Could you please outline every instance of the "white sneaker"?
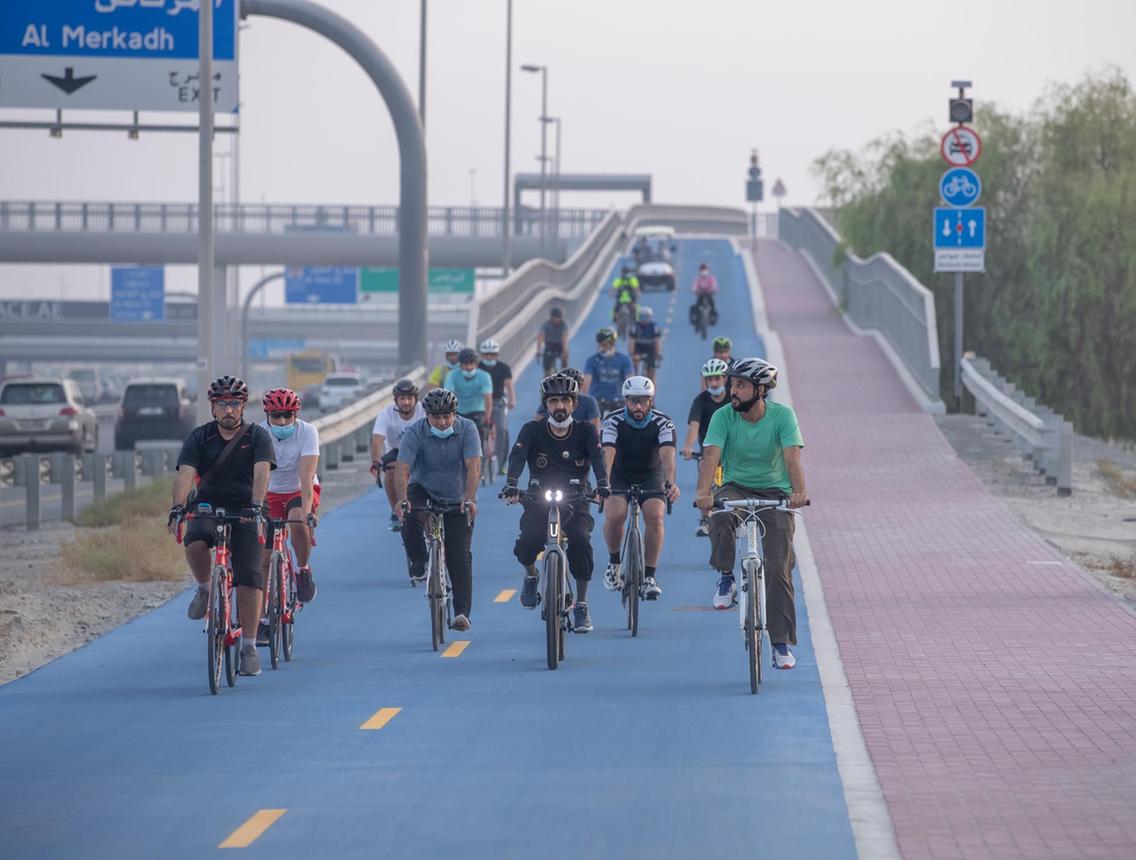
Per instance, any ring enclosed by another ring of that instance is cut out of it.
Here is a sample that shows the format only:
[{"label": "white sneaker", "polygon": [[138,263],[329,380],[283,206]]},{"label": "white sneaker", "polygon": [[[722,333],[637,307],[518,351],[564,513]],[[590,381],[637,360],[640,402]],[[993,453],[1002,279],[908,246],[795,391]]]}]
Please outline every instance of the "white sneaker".
[{"label": "white sneaker", "polygon": [[773,665],[775,669],[781,669],[786,670],[794,668],[796,661],[794,656],[785,643],[775,643],[772,648],[773,652]]},{"label": "white sneaker", "polygon": [[708,521],[704,517],[700,522],[696,530],[695,535],[701,537],[705,537],[709,536]]},{"label": "white sneaker", "polygon": [[725,610],[730,608],[735,604],[737,591],[735,579],[732,575],[726,576],[724,575],[719,579],[713,601],[713,608],[720,610]]},{"label": "white sneaker", "polygon": [[621,589],[623,584],[621,573],[621,564],[609,562],[603,574],[603,583],[606,590],[611,591],[615,591]]},{"label": "white sneaker", "polygon": [[662,589],[658,584],[654,577],[645,577],[643,584],[643,591],[644,599],[649,600],[656,600],[662,595]]}]

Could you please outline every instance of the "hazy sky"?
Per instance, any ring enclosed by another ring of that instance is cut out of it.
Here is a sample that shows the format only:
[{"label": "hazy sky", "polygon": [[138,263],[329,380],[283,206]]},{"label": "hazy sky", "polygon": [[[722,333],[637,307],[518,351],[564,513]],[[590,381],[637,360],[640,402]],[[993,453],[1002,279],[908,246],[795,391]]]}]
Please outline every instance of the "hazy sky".
[{"label": "hazy sky", "polygon": [[[911,130],[930,120],[944,130],[950,79],[972,79],[974,99],[1027,110],[1050,81],[1071,82],[1114,63],[1136,82],[1135,0],[933,3],[922,0],[793,0],[514,0],[514,62],[549,66],[549,113],[563,118],[563,170],[651,172],[657,201],[742,205],[748,150],[757,146],[769,189],[776,176],[785,180],[789,203],[811,203],[818,190],[807,169],[814,158],[831,147],[858,147],[890,129]],[[240,195],[246,201],[388,204],[398,200],[398,155],[389,115],[366,75],[333,45],[297,26],[254,17],[242,32]],[[427,126],[430,204],[468,204],[473,168],[478,203],[500,206],[502,195],[504,91],[505,0],[429,0]],[[0,136],[0,199],[192,201],[196,198],[196,135],[152,135],[133,142],[118,134],[70,133],[54,141],[43,132],[3,132]],[[324,4],[357,23],[392,59],[417,97],[419,0],[323,0]],[[0,267],[0,296],[37,294],[78,298],[106,282],[93,268]],[[515,73],[513,83],[513,170],[538,170],[540,76]],[[565,195],[563,205],[627,205],[631,195]],[[4,117],[48,118],[44,112],[4,110]],[[128,116],[74,113],[73,120]],[[188,271],[177,278],[193,287]]]}]

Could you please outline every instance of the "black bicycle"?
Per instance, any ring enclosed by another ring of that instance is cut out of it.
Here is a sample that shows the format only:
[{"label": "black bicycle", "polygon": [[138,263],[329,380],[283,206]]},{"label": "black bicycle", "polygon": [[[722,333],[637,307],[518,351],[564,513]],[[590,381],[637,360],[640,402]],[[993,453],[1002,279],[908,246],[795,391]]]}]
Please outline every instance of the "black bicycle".
[{"label": "black bicycle", "polygon": [[422,510],[428,515],[425,527],[427,543],[426,587],[425,592],[429,607],[431,626],[432,647],[436,652],[440,644],[445,643],[445,631],[452,626],[453,617],[452,602],[452,585],[445,559],[444,526],[444,515],[460,510],[467,513],[465,503],[440,503],[429,498]]},{"label": "black bicycle", "polygon": [[[569,483],[570,491],[551,488],[542,490],[539,482],[531,481],[529,492],[517,490],[517,496],[523,501],[548,505],[548,522],[547,539],[543,552],[538,589],[543,605],[541,616],[545,623],[547,664],[550,670],[555,670],[565,658],[565,635],[574,628],[570,612],[575,604],[568,577],[567,540],[562,528],[562,509],[582,502],[596,503],[581,491],[580,479],[572,479]],[[498,498],[505,498],[504,491]]]},{"label": "black bicycle", "polygon": [[[637,637],[639,622],[639,605],[643,598],[645,573],[644,546],[640,520],[640,508],[643,501],[652,498],[666,498],[665,492],[653,491],[644,491],[640,484],[631,484],[626,491],[613,491],[613,495],[623,495],[628,501],[628,520],[622,552],[623,568],[623,584],[621,599],[627,613],[627,626],[633,637]],[[667,514],[671,514],[672,504],[667,499]]]}]

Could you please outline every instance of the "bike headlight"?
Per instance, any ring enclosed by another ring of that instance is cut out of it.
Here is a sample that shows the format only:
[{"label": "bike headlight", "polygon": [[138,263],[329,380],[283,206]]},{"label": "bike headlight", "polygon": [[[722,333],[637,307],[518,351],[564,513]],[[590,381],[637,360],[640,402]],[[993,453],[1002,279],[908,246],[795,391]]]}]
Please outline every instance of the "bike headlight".
[{"label": "bike headlight", "polygon": [[544,494],[545,501],[553,501],[553,492],[550,490],[546,490]]},{"label": "bike headlight", "polygon": [[563,492],[559,490],[556,490],[554,496],[555,501],[560,502],[563,498]]}]

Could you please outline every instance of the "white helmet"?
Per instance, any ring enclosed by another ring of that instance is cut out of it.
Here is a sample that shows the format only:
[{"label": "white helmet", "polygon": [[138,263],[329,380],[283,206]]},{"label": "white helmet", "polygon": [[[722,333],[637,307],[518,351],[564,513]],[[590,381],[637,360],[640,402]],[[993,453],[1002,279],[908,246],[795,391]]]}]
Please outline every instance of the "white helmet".
[{"label": "white helmet", "polygon": [[653,398],[655,395],[655,387],[653,382],[649,378],[642,376],[633,376],[626,379],[622,386],[622,398],[647,396]]},{"label": "white helmet", "polygon": [[482,354],[495,354],[500,352],[500,346],[498,342],[491,338],[485,339],[487,340],[482,341],[479,347],[479,352]]},{"label": "white helmet", "polygon": [[653,309],[648,305],[643,305],[638,308],[638,313],[641,318],[653,318]]},{"label": "white helmet", "polygon": [[729,366],[725,361],[717,358],[711,358],[702,365],[701,374],[704,377],[721,376],[727,373]]},{"label": "white helmet", "polygon": [[459,353],[463,348],[463,344],[459,341],[455,339],[450,339],[444,346],[444,353],[448,354],[451,353]]}]

